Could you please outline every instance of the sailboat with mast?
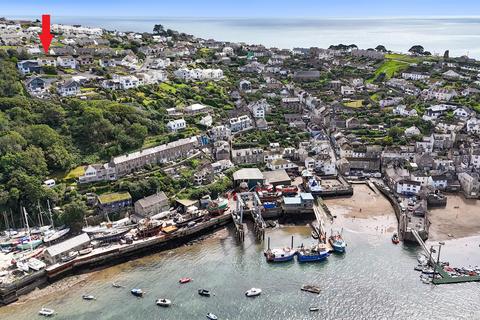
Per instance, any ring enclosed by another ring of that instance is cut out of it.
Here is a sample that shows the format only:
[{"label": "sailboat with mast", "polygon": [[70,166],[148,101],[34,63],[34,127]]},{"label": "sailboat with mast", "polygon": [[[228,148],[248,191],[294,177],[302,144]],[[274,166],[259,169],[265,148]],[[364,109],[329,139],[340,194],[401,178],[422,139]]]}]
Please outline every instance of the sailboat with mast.
[{"label": "sailboat with mast", "polygon": [[49,201],[47,200],[48,211],[49,215],[51,229],[47,230],[49,231],[45,233],[44,234],[43,242],[50,244],[66,235],[70,232],[70,228],[61,228],[57,230],[55,229],[51,210]]}]

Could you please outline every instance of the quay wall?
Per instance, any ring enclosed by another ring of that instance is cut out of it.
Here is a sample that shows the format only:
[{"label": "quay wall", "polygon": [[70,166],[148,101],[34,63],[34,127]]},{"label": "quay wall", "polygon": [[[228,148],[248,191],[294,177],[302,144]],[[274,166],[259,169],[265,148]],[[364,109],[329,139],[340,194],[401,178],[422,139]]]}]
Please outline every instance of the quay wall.
[{"label": "quay wall", "polygon": [[141,240],[130,245],[121,246],[83,257],[80,257],[68,262],[48,267],[44,270],[33,273],[8,285],[0,285],[0,305],[5,305],[17,301],[19,296],[29,293],[38,287],[42,287],[75,273],[88,272],[96,268],[109,266],[128,261],[134,258],[144,256],[156,252],[177,247],[194,239],[199,236],[207,233],[225,225],[231,222],[232,218],[230,214],[224,214],[203,223],[187,229],[182,229],[172,234],[159,236]]}]

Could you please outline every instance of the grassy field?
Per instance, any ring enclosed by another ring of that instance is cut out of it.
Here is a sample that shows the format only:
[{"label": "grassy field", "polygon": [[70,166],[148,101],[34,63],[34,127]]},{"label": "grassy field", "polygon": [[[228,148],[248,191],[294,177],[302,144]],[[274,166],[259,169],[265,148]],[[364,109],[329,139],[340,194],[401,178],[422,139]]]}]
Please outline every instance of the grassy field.
[{"label": "grassy field", "polygon": [[391,60],[395,60],[410,63],[418,63],[422,60],[420,57],[403,54],[399,54],[393,53],[391,54],[385,54],[385,59]]},{"label": "grassy field", "polygon": [[78,166],[70,171],[63,179],[64,180],[75,179],[85,174],[84,166]]}]

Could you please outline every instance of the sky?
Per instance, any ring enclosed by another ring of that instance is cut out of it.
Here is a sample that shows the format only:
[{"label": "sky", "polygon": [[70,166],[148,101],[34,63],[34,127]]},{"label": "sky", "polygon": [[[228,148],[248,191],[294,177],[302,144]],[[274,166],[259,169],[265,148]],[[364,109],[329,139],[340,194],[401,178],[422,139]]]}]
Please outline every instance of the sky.
[{"label": "sky", "polygon": [[15,17],[39,16],[45,12],[54,16],[84,16],[89,17],[98,16],[107,17],[111,16],[118,17],[225,17],[333,17],[358,18],[392,17],[459,16],[480,16],[480,0],[474,0],[373,0],[155,0],[32,0],[0,0],[0,16]]}]

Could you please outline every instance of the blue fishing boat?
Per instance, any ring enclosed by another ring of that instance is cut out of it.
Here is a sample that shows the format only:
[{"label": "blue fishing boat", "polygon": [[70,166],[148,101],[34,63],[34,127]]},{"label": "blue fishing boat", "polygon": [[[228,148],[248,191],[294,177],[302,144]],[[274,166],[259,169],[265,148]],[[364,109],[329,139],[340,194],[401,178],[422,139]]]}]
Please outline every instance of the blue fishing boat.
[{"label": "blue fishing boat", "polygon": [[342,237],[341,233],[333,233],[332,231],[332,234],[329,239],[329,241],[334,251],[340,253],[344,253],[346,249],[346,244]]},{"label": "blue fishing boat", "polygon": [[298,262],[318,262],[326,260],[330,254],[327,251],[325,247],[319,244],[320,245],[315,245],[308,248],[307,247],[303,247],[303,244],[297,251],[297,258]]}]

